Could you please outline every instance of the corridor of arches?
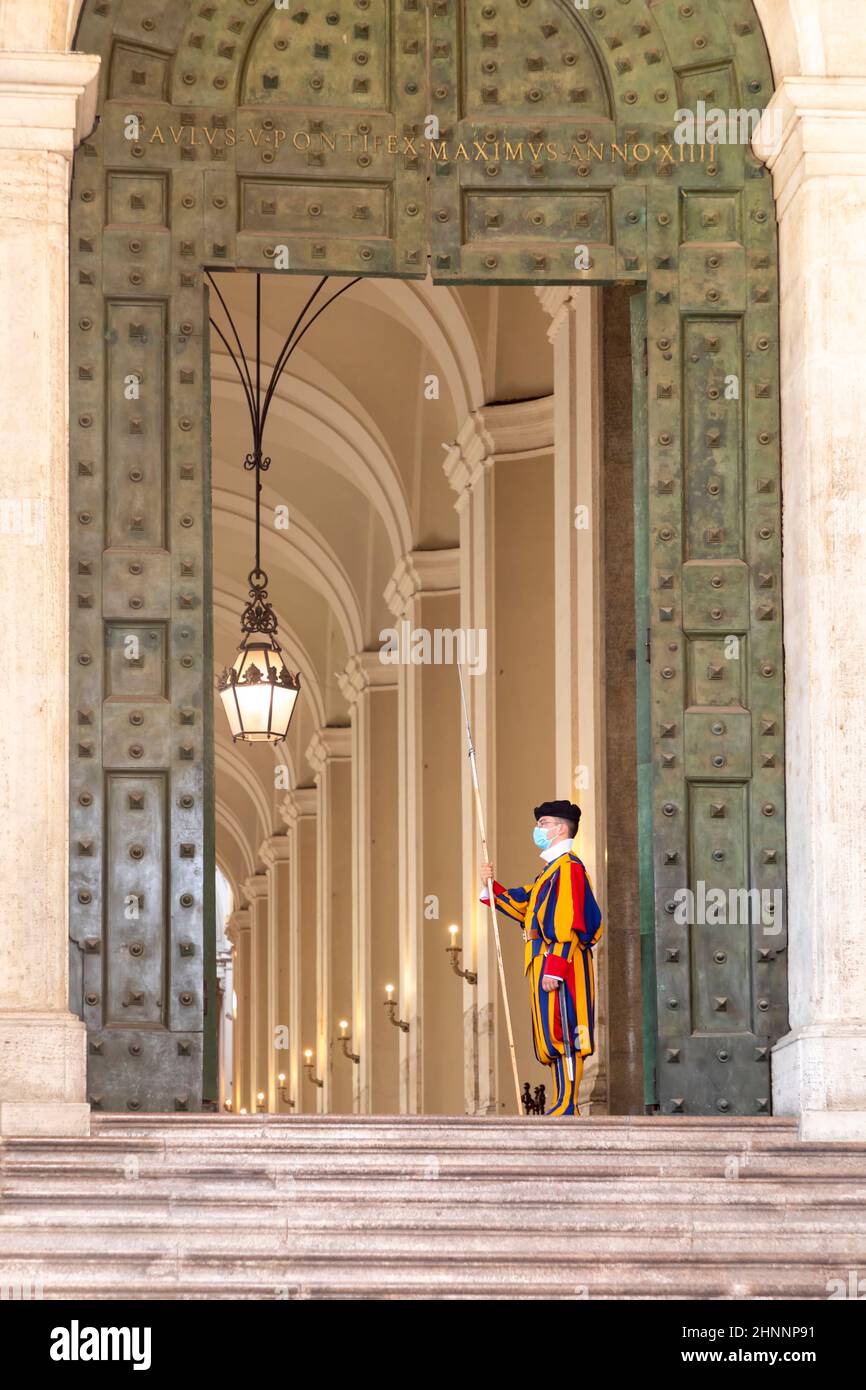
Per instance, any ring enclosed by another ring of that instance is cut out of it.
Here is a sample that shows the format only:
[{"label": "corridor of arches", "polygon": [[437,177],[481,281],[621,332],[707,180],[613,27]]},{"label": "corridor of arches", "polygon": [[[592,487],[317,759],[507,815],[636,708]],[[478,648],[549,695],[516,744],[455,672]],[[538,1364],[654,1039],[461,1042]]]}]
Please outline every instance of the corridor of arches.
[{"label": "corridor of arches", "polygon": [[[613,891],[614,927],[599,958],[600,1049],[585,1073],[582,1098],[594,1110],[643,1110],[635,769],[635,645],[629,297],[626,289],[443,286],[372,278],[355,285],[316,322],[281,378],[265,438],[262,560],[288,666],[301,674],[301,693],[285,744],[235,744],[215,695],[216,855],[224,890],[217,893],[221,993],[220,1106],[237,1112],[510,1113],[514,1100],[493,945],[476,889],[478,854],[455,664],[410,659],[427,633],[460,633],[492,853],[506,881],[523,882],[535,873],[532,806],[544,798],[567,795],[585,809],[577,847],[603,900]],[[249,421],[234,367],[218,339],[211,337],[215,670],[233,661],[252,554],[253,484],[242,463],[249,448]],[[262,360],[266,374],[314,280],[273,274],[262,279]],[[527,1028],[522,935],[503,926],[502,942],[521,1081],[544,1081]],[[255,281],[249,274],[222,274],[217,281],[246,346],[255,343]],[[455,973],[448,951],[455,925],[459,963],[479,976],[474,984]],[[383,660],[389,631],[399,637],[398,661]],[[384,1004],[389,983],[397,1006],[395,1028]],[[606,999],[612,989],[618,1002],[612,1028]],[[616,777],[617,797],[608,805],[607,776]]]}]

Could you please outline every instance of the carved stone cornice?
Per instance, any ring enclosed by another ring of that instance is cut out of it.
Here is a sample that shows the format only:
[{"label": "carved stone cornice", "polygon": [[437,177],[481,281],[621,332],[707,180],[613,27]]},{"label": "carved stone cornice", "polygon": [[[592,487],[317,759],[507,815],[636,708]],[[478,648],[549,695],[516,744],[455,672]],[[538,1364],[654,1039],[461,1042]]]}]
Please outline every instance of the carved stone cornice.
[{"label": "carved stone cornice", "polygon": [[786,77],[780,82],[764,112],[753,141],[753,151],[772,171],[778,220],[782,219],[795,194],[805,180],[817,177],[866,177],[866,78],[833,77]]},{"label": "carved stone cornice", "polygon": [[397,681],[393,666],[382,662],[380,649],[373,651],[365,650],[350,657],[343,672],[337,674],[338,684],[351,709],[363,694],[370,689],[396,689]]},{"label": "carved stone cornice", "polygon": [[[404,555],[398,563],[384,591],[385,601],[393,614],[399,618],[406,612],[413,599],[422,594],[459,593],[459,546],[440,550],[416,550]],[[383,669],[393,670],[384,664]]]},{"label": "carved stone cornice", "polygon": [[584,307],[580,297],[592,292],[592,287],[559,286],[536,287],[535,293],[542,307],[552,320],[547,329],[547,338],[552,345],[567,321],[569,313]]},{"label": "carved stone cornice", "polygon": [[347,726],[324,726],[314,733],[306,751],[306,758],[317,777],[323,772],[329,761],[349,759],[351,755],[351,728]]},{"label": "carved stone cornice", "polygon": [[100,60],[98,56],[80,53],[19,53],[0,50],[0,149],[59,153],[70,159],[76,146],[93,128],[95,121]]}]

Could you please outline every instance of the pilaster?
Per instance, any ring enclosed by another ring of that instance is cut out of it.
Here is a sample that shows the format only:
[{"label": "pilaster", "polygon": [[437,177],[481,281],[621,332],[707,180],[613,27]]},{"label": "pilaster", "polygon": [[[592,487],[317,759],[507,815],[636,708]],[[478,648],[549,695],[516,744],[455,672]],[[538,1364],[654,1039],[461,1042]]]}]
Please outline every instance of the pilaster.
[{"label": "pilaster", "polygon": [[[336,1020],[350,1011],[352,1000],[352,898],[351,861],[352,830],[351,775],[352,735],[350,726],[325,726],[314,733],[305,756],[314,773],[317,790],[317,967],[316,971],[318,991],[315,1074],[325,1082],[323,1088],[316,1088],[320,1113],[349,1113],[352,1109],[352,1080],[345,1072],[334,1073]],[[306,1077],[301,1084],[310,1089]]]},{"label": "pilaster", "polygon": [[395,864],[398,835],[397,725],[398,682],[394,666],[382,662],[380,650],[353,654],[338,680],[350,710],[352,725],[352,797],[353,811],[352,878],[353,890],[351,1051],[360,1057],[360,1063],[347,1062],[340,1049],[335,1052],[335,1064],[352,1067],[354,1111],[361,1113],[389,1113],[398,1109],[398,1068],[393,1063],[392,1029],[383,1006],[385,983],[398,973],[398,885]]},{"label": "pilaster", "polygon": [[[250,951],[248,1008],[249,1012],[250,1064],[249,1090],[244,1102],[250,1113],[256,1113],[260,1105],[266,1111],[271,1110],[271,1099],[268,1090],[268,1079],[273,1049],[269,1025],[268,1004],[268,879],[266,874],[258,873],[247,878],[240,887],[248,901]],[[264,1101],[258,1100],[259,1092],[264,1092]]]},{"label": "pilaster", "polygon": [[289,1031],[289,1002],[291,983],[292,926],[291,919],[293,857],[291,842],[287,833],[272,835],[259,846],[258,856],[267,869],[267,1013],[270,1044],[267,1056],[267,1090],[269,1111],[290,1113],[291,1109],[283,1100],[277,1074],[284,1073],[287,1077],[291,1039]]},{"label": "pilaster", "polygon": [[[457,673],[411,659],[411,633],[426,634],[431,641],[437,628],[455,630],[458,624],[459,552],[454,548],[436,551],[414,551],[402,557],[385,589],[385,598],[397,621],[402,649],[400,662],[387,668],[398,673],[398,804],[399,952],[397,978],[393,980],[400,1016],[410,1024],[409,1032],[398,1031],[400,1113],[419,1113],[435,1107],[434,1092],[460,1063],[459,1017],[451,1021],[443,1001],[439,1008],[432,1002],[438,991],[425,966],[436,926],[434,920],[423,915],[440,903],[450,903],[458,879],[459,845],[452,826],[459,798],[459,772],[449,764],[459,746]],[[430,1076],[427,1094],[422,1063],[425,1054],[436,1058],[437,1076]],[[432,799],[437,793],[447,816],[431,822]],[[456,1049],[452,1065],[450,1049]]]},{"label": "pilaster", "polygon": [[[0,316],[3,326],[0,366],[0,424],[4,445],[0,467],[0,505],[7,519],[0,554],[0,599],[4,637],[4,674],[0,690],[0,874],[4,887],[4,920],[0,946],[0,1134],[73,1136],[89,1133],[84,1024],[69,1008],[67,891],[68,639],[68,200],[71,159],[76,143],[93,125],[99,60],[85,55],[0,53]],[[22,585],[26,594],[26,621],[21,617]]]},{"label": "pilaster", "polygon": [[772,1054],[774,1112],[799,1115],[802,1138],[866,1140],[866,950],[861,907],[866,891],[866,861],[863,854],[863,807],[866,802],[866,728],[862,674],[866,635],[862,580],[866,569],[866,403],[862,388],[866,367],[862,295],[855,290],[866,278],[866,78],[801,77],[782,79],[765,113],[753,147],[772,171],[780,236],[785,636],[786,681],[786,743],[790,1032],[777,1043]]}]

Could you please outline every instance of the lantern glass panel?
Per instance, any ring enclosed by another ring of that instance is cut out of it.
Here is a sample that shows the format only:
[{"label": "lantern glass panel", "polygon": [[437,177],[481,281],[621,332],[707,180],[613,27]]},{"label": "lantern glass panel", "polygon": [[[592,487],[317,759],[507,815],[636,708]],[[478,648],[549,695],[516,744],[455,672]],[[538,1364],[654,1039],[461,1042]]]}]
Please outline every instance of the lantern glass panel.
[{"label": "lantern glass panel", "polygon": [[282,741],[286,736],[298,690],[277,683],[276,679],[285,669],[281,653],[268,643],[261,641],[241,648],[233,665],[236,678],[221,694],[233,738],[248,741]]}]

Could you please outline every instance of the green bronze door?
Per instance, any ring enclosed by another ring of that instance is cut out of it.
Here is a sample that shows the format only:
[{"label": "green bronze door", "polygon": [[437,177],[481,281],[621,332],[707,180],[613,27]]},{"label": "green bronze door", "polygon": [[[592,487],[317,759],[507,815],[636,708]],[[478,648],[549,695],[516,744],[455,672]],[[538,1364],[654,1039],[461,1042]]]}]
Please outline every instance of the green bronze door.
[{"label": "green bronze door", "polygon": [[432,274],[439,283],[640,283],[647,293],[647,498],[651,801],[659,1102],[666,1113],[761,1113],[769,1109],[769,1045],[785,1031],[784,918],[773,897],[784,885],[777,256],[771,180],[739,136],[717,145],[675,140],[678,112],[762,110],[773,91],[769,63],[752,0],[613,0],[584,7],[562,0],[337,0],[324,5],[266,0],[87,0],[76,47],[103,55],[100,123],[76,156],[72,197],[71,662],[71,936],[73,1000],[90,1029],[90,1091],[96,1106],[150,1110],[201,1105],[205,991],[206,901],[214,873],[208,814],[210,700],[204,267],[405,276]]},{"label": "green bronze door", "polygon": [[426,274],[426,159],[419,145],[426,108],[424,4],[361,0],[345,8],[254,0],[148,0],[89,1],[84,8],[75,47],[102,55],[99,123],[76,154],[71,204],[70,879],[70,1004],[88,1024],[88,1096],[96,1109],[145,1112],[200,1109],[216,1096],[214,940],[214,889],[208,333],[203,267],[414,276]]},{"label": "green bronze door", "polygon": [[[646,284],[646,431],[636,460],[646,469],[646,587],[638,606],[648,614],[650,665],[644,786],[650,803],[640,825],[650,834],[653,869],[655,966],[643,975],[655,990],[657,1098],[663,1113],[761,1114],[770,1107],[769,1047],[786,1029],[782,679],[777,253],[772,182],[743,139],[746,108],[758,115],[773,93],[769,61],[751,0],[662,0],[649,6],[624,0],[580,7],[554,0],[432,0],[431,13],[431,112],[437,116],[439,141],[431,153],[432,259],[435,280],[537,284],[623,282]],[[724,143],[701,144],[700,124],[675,139],[683,113],[730,112]]]}]

